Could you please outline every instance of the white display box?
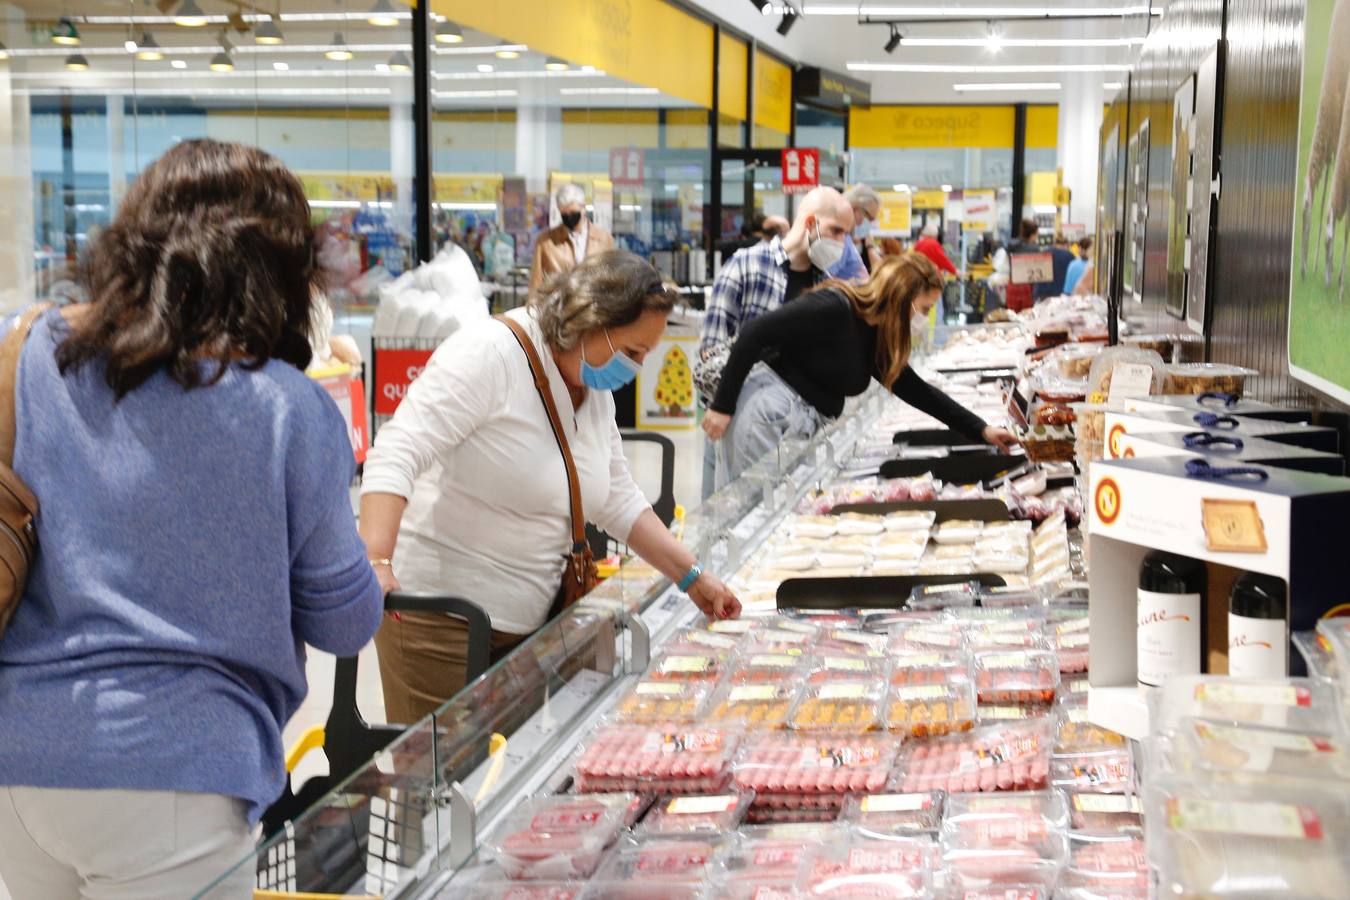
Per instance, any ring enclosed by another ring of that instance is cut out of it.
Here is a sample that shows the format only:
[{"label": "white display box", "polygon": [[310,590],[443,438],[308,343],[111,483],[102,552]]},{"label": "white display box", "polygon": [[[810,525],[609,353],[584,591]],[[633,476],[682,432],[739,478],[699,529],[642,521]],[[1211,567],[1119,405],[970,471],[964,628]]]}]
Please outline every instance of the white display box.
[{"label": "white display box", "polygon": [[[1137,591],[1140,563],[1150,550],[1163,550],[1222,566],[1275,576],[1287,582],[1290,631],[1312,629],[1320,616],[1343,599],[1346,585],[1344,526],[1350,519],[1350,479],[1267,467],[1265,480],[1218,480],[1188,476],[1186,457],[1161,456],[1099,462],[1092,466],[1088,498],[1090,571],[1090,719],[1138,740],[1147,735],[1147,712],[1136,686]],[[1291,650],[1288,657],[1295,674],[1300,674],[1301,658]],[[1206,531],[1206,510],[1214,532]],[[1218,626],[1211,615],[1210,630]]]},{"label": "white display box", "polygon": [[1207,426],[1202,423],[1208,421],[1205,412],[1166,411],[1155,408],[1137,408],[1132,412],[1123,402],[1118,409],[1107,409],[1104,414],[1104,454],[1107,459],[1125,459],[1121,438],[1125,435],[1140,433],[1211,431],[1215,434],[1268,440],[1331,453],[1339,453],[1339,433],[1333,429],[1319,426],[1231,416],[1227,416],[1218,426]]},{"label": "white display box", "polygon": [[1122,458],[1162,456],[1179,456],[1205,459],[1215,466],[1255,465],[1276,467],[1336,476],[1345,475],[1345,458],[1340,455],[1254,437],[1239,437],[1205,431],[1215,442],[1207,446],[1187,444],[1193,432],[1172,431],[1120,434],[1117,441]]},{"label": "white display box", "polygon": [[1128,411],[1195,412],[1212,412],[1216,414],[1293,423],[1311,423],[1312,411],[1305,407],[1278,406],[1246,399],[1237,399],[1230,405],[1223,401],[1202,395],[1163,395],[1122,401],[1122,407]]}]

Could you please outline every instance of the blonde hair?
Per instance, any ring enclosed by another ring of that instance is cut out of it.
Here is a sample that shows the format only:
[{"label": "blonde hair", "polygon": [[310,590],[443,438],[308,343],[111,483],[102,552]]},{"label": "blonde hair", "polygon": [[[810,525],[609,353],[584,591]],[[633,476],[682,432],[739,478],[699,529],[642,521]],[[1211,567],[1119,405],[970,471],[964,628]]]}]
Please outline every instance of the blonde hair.
[{"label": "blonde hair", "polygon": [[910,323],[916,299],[925,293],[942,288],[941,273],[930,259],[922,254],[911,251],[895,256],[887,256],[875,267],[869,280],[860,284],[835,280],[822,285],[847,297],[856,315],[866,323],[877,328],[876,365],[880,375],[879,380],[888,390],[893,387],[907,363],[912,345]]},{"label": "blonde hair", "polygon": [[669,313],[675,305],[676,295],[667,290],[658,271],[636,255],[624,250],[610,250],[586,259],[574,267],[552,277],[528,301],[549,345],[560,352],[570,350],[587,334],[603,328],[614,328],[633,323],[646,311]]}]

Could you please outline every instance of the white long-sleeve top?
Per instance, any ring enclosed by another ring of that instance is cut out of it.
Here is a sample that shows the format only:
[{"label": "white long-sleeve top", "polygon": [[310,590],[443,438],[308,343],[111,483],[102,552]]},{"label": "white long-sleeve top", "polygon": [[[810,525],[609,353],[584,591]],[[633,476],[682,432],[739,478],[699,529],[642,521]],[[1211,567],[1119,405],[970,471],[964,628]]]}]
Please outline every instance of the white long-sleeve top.
[{"label": "white long-sleeve top", "polygon": [[[505,324],[490,319],[459,331],[438,348],[389,423],[381,427],[364,469],[362,493],[389,493],[408,498],[394,555],[395,572],[406,590],[445,593],[475,601],[489,613],[494,630],[526,635],[543,624],[561,581],[564,558],[571,544],[570,505],[565,467],[523,350]],[[585,517],[617,539],[626,540],[639,515],[650,507],[628,471],[610,392],[590,390],[575,415],[568,390],[533,315],[518,309],[507,314],[525,325],[542,360],[580,478]]]}]

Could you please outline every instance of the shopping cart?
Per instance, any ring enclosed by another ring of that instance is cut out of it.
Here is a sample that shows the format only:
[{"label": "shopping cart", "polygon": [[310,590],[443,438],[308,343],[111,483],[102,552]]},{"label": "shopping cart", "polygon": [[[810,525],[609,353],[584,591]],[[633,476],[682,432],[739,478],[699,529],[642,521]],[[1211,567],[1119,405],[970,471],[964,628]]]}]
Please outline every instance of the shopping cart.
[{"label": "shopping cart", "polygon": [[[373,725],[366,722],[357,705],[358,659],[353,657],[336,660],[332,706],[326,724],[309,729],[293,746],[286,759],[288,778],[282,795],[263,815],[264,838],[284,835],[258,856],[255,900],[290,900],[327,896],[362,896],[357,890],[381,883],[381,873],[402,871],[426,853],[421,824],[430,810],[434,773],[414,766],[368,766],[369,762],[409,729],[403,724]],[[468,625],[467,681],[471,682],[489,668],[491,628],[487,614],[476,603],[451,596],[394,592],[386,598],[386,612],[427,612],[447,614],[463,619]],[[296,789],[290,777],[304,757],[318,750],[328,759],[329,773],[310,777]],[[313,807],[360,770],[362,784],[352,784],[321,810]],[[498,753],[500,745],[495,739],[486,750],[489,755]],[[404,753],[416,757],[418,747],[400,747]]]}]

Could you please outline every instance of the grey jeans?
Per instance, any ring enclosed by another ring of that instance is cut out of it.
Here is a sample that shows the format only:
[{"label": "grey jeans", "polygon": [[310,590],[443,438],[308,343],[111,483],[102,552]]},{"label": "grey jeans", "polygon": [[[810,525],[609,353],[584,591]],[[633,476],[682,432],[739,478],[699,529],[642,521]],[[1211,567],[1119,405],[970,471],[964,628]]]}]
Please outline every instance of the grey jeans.
[{"label": "grey jeans", "polygon": [[814,434],[824,421],[821,415],[770,369],[761,365],[756,368],[747,379],[738,398],[736,412],[726,433],[717,444],[717,488],[722,488],[786,439],[804,439]]}]

